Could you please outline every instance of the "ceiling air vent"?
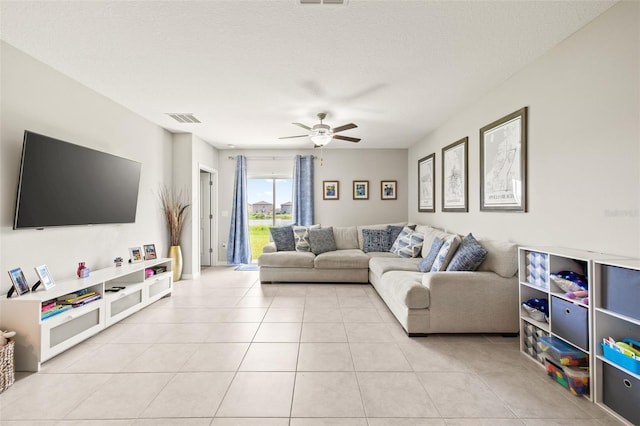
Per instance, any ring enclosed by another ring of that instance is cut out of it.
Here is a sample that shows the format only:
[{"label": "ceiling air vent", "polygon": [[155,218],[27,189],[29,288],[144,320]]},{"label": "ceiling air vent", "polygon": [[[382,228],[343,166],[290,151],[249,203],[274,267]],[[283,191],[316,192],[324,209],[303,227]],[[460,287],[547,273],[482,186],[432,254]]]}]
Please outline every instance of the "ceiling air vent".
[{"label": "ceiling air vent", "polygon": [[310,4],[317,5],[343,5],[347,4],[348,0],[299,0],[300,5],[312,5]]},{"label": "ceiling air vent", "polygon": [[201,123],[201,121],[196,118],[192,113],[165,113],[180,123]]}]

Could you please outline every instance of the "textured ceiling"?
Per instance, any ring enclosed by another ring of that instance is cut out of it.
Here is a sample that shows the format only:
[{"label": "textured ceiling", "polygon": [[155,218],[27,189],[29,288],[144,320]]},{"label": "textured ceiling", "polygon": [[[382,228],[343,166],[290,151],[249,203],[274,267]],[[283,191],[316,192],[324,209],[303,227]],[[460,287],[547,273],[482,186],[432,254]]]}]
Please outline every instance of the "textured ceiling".
[{"label": "textured ceiling", "polygon": [[[292,121],[315,125],[317,112],[328,112],[326,123],[333,127],[354,121],[360,127],[341,134],[362,138],[359,144],[334,140],[328,147],[369,148],[407,148],[443,123],[448,117],[473,102],[616,3],[609,1],[452,1],[350,0],[346,6],[301,5],[296,0],[228,1],[0,1],[0,36],[3,40],[157,124],[174,132],[189,131],[219,148],[311,148],[308,138],[278,140],[279,136],[304,134]],[[193,112],[202,124],[179,124],[165,115],[169,112]]]}]

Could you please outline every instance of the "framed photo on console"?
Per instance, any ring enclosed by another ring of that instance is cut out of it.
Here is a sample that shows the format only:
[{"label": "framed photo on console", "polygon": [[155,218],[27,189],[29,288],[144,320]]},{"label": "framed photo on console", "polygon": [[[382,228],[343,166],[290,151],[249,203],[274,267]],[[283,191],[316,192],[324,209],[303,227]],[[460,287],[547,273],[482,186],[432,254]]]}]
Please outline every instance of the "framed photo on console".
[{"label": "framed photo on console", "polygon": [[43,285],[46,290],[47,290],[55,286],[55,283],[49,272],[46,263],[45,265],[41,265],[34,268],[39,279],[41,284]]},{"label": "framed photo on console", "polygon": [[14,292],[19,296],[24,294],[30,292],[30,288],[27,282],[23,272],[20,268],[16,268],[8,271],[13,286]]},{"label": "framed photo on console", "polygon": [[507,211],[526,212],[527,188],[527,106],[499,119],[480,129],[480,211]]},{"label": "framed photo on console", "polygon": [[142,249],[139,247],[131,247],[133,248],[129,248],[130,259],[131,263],[133,263],[140,262],[144,260],[144,255],[143,257]]},{"label": "framed photo on console", "polygon": [[144,259],[146,260],[150,260],[157,259],[156,249],[154,244],[147,244],[143,246],[144,250]]}]

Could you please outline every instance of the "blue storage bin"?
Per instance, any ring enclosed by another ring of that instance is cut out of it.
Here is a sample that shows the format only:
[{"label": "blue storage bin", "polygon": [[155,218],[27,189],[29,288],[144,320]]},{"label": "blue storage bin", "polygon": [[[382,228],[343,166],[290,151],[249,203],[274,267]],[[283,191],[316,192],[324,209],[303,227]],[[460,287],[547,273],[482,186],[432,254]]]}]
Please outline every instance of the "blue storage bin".
[{"label": "blue storage bin", "polygon": [[640,374],[640,360],[634,359],[619,352],[605,344],[601,343],[603,350],[604,357],[609,360],[618,365],[636,374]]}]

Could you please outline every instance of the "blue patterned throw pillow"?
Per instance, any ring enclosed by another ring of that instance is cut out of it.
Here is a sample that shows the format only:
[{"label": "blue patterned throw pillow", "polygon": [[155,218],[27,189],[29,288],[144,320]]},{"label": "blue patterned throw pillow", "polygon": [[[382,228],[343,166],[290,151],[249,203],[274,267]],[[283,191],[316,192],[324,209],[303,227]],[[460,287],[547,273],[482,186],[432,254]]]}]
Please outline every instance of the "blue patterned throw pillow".
[{"label": "blue patterned throw pillow", "polygon": [[336,245],[332,227],[325,228],[313,228],[309,229],[309,239],[311,252],[317,255],[322,253],[337,250]]},{"label": "blue patterned throw pillow", "polygon": [[433,272],[441,271],[445,271],[447,266],[454,254],[458,247],[460,243],[460,238],[457,235],[447,238],[438,253],[430,271]]},{"label": "blue patterned throw pillow", "polygon": [[270,231],[272,239],[276,246],[277,251],[295,251],[295,243],[293,230],[292,226],[285,226],[283,227],[271,227]]},{"label": "blue patterned throw pillow", "polygon": [[487,252],[478,242],[470,232],[461,242],[460,246],[457,250],[446,268],[446,271],[475,271],[486,258]]},{"label": "blue patterned throw pillow", "polygon": [[418,256],[421,251],[424,239],[424,235],[413,230],[407,227],[405,227],[399,235],[390,250],[393,253],[400,257],[411,258]]},{"label": "blue patterned throw pillow", "polygon": [[[405,226],[390,225],[388,226],[389,238],[389,247],[386,249],[389,250],[399,235],[405,227]],[[412,230],[415,230],[416,225],[408,225],[406,227]]]},{"label": "blue patterned throw pillow", "polygon": [[389,251],[390,244],[389,241],[389,232],[388,228],[386,229],[362,229],[363,237],[363,250],[365,253],[370,252],[385,252]]},{"label": "blue patterned throw pillow", "polygon": [[431,269],[440,249],[444,243],[444,240],[436,237],[433,242],[429,252],[421,261],[418,266],[421,272],[429,272]]}]

